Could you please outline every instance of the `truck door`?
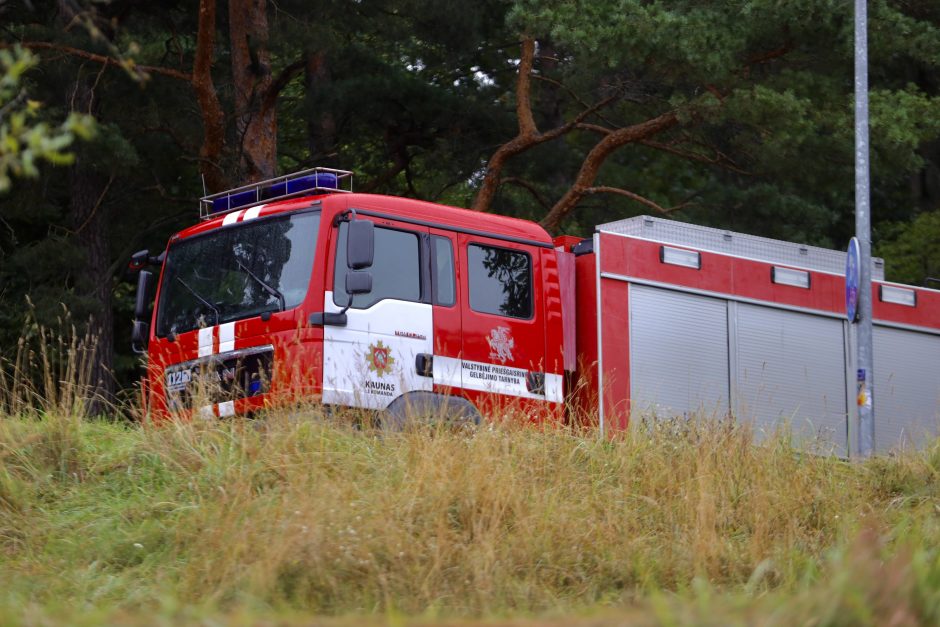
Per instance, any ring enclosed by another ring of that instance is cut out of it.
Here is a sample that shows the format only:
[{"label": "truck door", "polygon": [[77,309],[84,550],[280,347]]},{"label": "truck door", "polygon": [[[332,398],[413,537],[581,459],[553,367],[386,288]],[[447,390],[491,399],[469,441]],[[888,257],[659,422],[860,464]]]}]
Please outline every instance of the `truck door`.
[{"label": "truck door", "polygon": [[446,395],[458,395],[459,391],[454,388],[462,388],[462,369],[461,365],[462,343],[462,311],[464,298],[458,288],[460,281],[459,266],[457,262],[458,245],[457,234],[451,231],[433,228],[430,231],[432,300],[433,308],[434,341],[433,379],[436,392]]},{"label": "truck door", "polygon": [[[430,287],[429,233],[427,228],[375,217],[374,260],[371,268],[373,289],[370,293],[355,296],[347,313],[347,324],[343,326],[324,326],[323,403],[383,410],[396,398],[406,392],[433,389],[432,378],[417,370],[419,365],[433,354],[433,326]],[[327,277],[324,305],[325,312],[340,312],[349,301],[345,291],[347,222],[340,222],[333,254],[332,278]],[[358,216],[360,220],[373,219],[366,216]]]},{"label": "truck door", "polygon": [[460,293],[462,304],[462,386],[482,410],[520,399],[545,401],[545,340],[540,273],[536,248],[530,246],[476,235],[462,234],[458,237],[461,274]]}]

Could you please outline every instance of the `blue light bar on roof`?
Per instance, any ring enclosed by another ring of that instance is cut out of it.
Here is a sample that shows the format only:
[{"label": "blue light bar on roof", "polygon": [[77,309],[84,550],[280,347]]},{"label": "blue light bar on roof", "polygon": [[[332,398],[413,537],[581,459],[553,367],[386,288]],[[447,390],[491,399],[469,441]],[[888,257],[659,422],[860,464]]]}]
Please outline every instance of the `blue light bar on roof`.
[{"label": "blue light bar on roof", "polygon": [[212,203],[207,207],[209,215],[232,211],[237,208],[296,195],[309,190],[339,190],[339,180],[341,176],[351,176],[351,172],[339,171],[322,171],[318,168],[311,174],[306,174],[301,176],[291,175],[296,178],[283,177],[208,197],[203,199],[203,203],[208,202]]},{"label": "blue light bar on roof", "polygon": [[269,199],[288,195],[307,190],[319,188],[337,189],[337,178],[335,174],[320,172],[315,174],[276,183],[266,188],[262,188],[261,193],[262,199]]},{"label": "blue light bar on roof", "polygon": [[233,194],[214,199],[212,202],[211,212],[214,213],[231,211],[239,207],[251,204],[260,201],[259,194],[259,190],[250,190]]}]

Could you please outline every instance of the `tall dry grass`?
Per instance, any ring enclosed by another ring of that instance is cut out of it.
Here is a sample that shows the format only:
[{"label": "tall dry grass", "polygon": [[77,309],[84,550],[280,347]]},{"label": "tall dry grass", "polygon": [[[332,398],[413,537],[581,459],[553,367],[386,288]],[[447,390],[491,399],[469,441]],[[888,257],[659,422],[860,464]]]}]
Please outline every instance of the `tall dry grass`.
[{"label": "tall dry grass", "polygon": [[[79,331],[65,307],[52,328],[38,322],[32,310],[32,303],[28,301],[29,311],[15,349],[10,355],[0,354],[0,422],[11,417],[30,420],[43,420],[46,424],[34,432],[31,444],[33,454],[29,462],[51,467],[54,472],[64,475],[76,475],[82,468],[81,422],[90,403],[96,400],[92,374],[97,356],[97,340],[91,333]],[[0,465],[0,500],[10,487],[9,473]],[[4,457],[21,455],[19,450],[7,450],[0,453]]]},{"label": "tall dry grass", "polygon": [[[56,355],[82,355],[83,343],[58,342],[37,331],[60,352],[36,348],[8,363],[0,400],[0,623],[20,621],[24,607],[43,615],[47,608],[116,608],[137,617],[194,606],[234,611],[243,608],[339,615],[489,617],[510,615],[567,616],[594,607],[640,607],[651,622],[721,623],[744,615],[744,622],[901,625],[940,621],[940,446],[851,464],[793,444],[785,431],[756,444],[747,426],[712,420],[649,420],[611,440],[590,429],[537,428],[521,417],[466,430],[421,426],[398,434],[356,427],[370,422],[354,414],[326,414],[317,406],[272,412],[261,420],[107,423],[81,419],[81,360],[62,366]],[[46,399],[46,386],[62,388]]]},{"label": "tall dry grass", "polygon": [[[698,600],[729,594],[736,603],[784,596],[805,599],[798,607],[843,615],[881,616],[902,607],[920,620],[940,618],[938,594],[930,582],[940,582],[937,449],[858,464],[794,450],[785,434],[755,446],[746,427],[707,421],[661,421],[609,441],[594,433],[503,424],[465,431],[421,427],[398,435],[352,428],[353,420],[309,410],[271,414],[264,421],[172,422],[159,427],[80,422],[73,473],[60,473],[41,445],[46,420],[0,420],[0,578],[0,606],[69,602],[142,611],[170,600],[177,606],[282,608],[325,615],[392,613],[427,616],[487,616],[567,613],[589,607],[650,603],[657,598]],[[869,552],[856,557],[860,536]]]},{"label": "tall dry grass", "polygon": [[13,416],[45,414],[84,415],[88,404],[93,398],[95,388],[91,374],[97,358],[97,338],[88,332],[80,332],[67,310],[63,309],[53,328],[38,322],[32,311],[32,304],[28,302],[30,309],[15,349],[10,355],[0,354],[0,412]]},{"label": "tall dry grass", "polygon": [[861,521],[878,519],[871,506],[878,496],[875,484],[857,466],[793,450],[784,436],[755,447],[747,430],[734,425],[694,422],[659,424],[611,442],[588,434],[501,425],[467,434],[431,429],[391,435],[364,433],[314,420],[289,420],[273,415],[263,425],[180,423],[142,432],[138,451],[172,475],[177,492],[157,509],[178,512],[169,524],[153,527],[155,547],[174,568],[160,575],[186,599],[224,602],[247,597],[330,613],[384,610],[480,615],[521,611],[541,611],[632,597],[654,590],[684,590],[699,578],[714,585],[766,590],[799,582],[830,548],[844,542]]}]

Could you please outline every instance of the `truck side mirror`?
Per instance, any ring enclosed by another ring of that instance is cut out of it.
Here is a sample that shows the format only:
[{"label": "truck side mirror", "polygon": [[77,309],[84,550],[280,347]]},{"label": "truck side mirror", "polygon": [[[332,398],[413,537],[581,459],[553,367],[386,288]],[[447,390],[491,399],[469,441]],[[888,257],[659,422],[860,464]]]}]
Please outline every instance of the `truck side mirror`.
[{"label": "truck side mirror", "polygon": [[351,296],[358,294],[366,294],[372,291],[372,274],[368,271],[351,271],[346,274],[345,284],[346,292]]},{"label": "truck side mirror", "polygon": [[165,250],[158,255],[151,256],[148,249],[143,249],[133,254],[127,268],[127,272],[129,275],[140,271],[148,266],[161,266],[165,260],[166,252]]},{"label": "truck side mirror", "polygon": [[144,249],[135,253],[131,256],[131,260],[128,265],[128,272],[138,272],[148,265],[150,258],[148,249]]},{"label": "truck side mirror", "polygon": [[143,270],[139,272],[134,312],[135,320],[143,320],[146,316],[150,293],[150,287],[153,275],[150,271]]},{"label": "truck side mirror", "polygon": [[374,253],[374,223],[368,220],[353,220],[348,223],[347,252],[347,266],[353,270],[359,270],[371,267],[373,263]]},{"label": "truck side mirror", "polygon": [[150,271],[141,270],[138,277],[138,281],[134,312],[134,318],[132,332],[132,350],[139,354],[145,352],[149,342],[149,322],[145,320],[148,308],[151,284],[153,275]]}]

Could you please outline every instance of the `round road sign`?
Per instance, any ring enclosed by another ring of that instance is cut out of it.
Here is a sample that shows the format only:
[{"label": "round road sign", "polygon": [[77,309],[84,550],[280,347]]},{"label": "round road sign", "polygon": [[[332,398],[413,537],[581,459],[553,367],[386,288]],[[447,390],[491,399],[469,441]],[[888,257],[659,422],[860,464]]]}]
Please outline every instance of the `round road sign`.
[{"label": "round road sign", "polygon": [[859,242],[856,237],[852,237],[849,243],[847,250],[845,280],[845,287],[846,309],[847,317],[850,322],[856,322],[858,315],[859,281],[860,277],[860,251]]}]

